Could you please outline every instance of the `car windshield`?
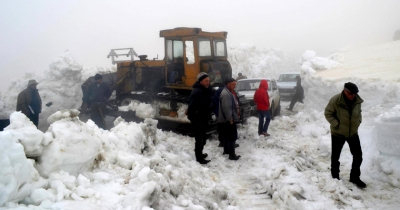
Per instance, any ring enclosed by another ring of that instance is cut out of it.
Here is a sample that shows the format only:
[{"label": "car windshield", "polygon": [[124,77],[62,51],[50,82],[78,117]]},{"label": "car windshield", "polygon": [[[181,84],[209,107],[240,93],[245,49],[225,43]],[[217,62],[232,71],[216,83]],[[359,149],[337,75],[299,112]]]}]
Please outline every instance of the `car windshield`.
[{"label": "car windshield", "polygon": [[300,75],[298,74],[284,74],[280,75],[278,82],[279,81],[280,82],[296,82],[296,76]]},{"label": "car windshield", "polygon": [[[241,80],[237,81],[236,91],[247,91],[256,90],[258,89],[261,82],[261,79],[256,79],[254,80]],[[268,84],[268,90],[270,90],[271,85],[269,80],[267,80]]]}]

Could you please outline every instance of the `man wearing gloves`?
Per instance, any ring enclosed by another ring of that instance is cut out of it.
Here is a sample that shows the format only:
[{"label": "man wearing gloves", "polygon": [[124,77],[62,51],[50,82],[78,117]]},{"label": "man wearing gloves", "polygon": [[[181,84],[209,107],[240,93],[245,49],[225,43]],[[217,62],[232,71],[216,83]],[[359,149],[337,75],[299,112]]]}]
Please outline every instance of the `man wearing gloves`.
[{"label": "man wearing gloves", "polygon": [[225,82],[226,86],[222,91],[220,95],[218,121],[222,127],[221,130],[223,132],[224,144],[224,149],[229,155],[229,160],[237,160],[242,156],[236,155],[235,150],[235,142],[238,137],[237,128],[236,124],[240,121],[240,117],[239,104],[238,98],[234,90],[236,86],[236,80],[232,78],[228,78]]},{"label": "man wearing gloves", "polygon": [[358,128],[362,122],[361,107],[363,100],[358,94],[358,87],[354,84],[350,82],[345,84],[342,92],[332,97],[325,109],[324,116],[330,124],[332,143],[331,166],[331,173],[333,178],[340,180],[339,171],[340,164],[339,159],[344,144],[347,140],[353,159],[352,167],[350,175],[350,181],[361,188],[365,188],[366,184],[360,180],[360,168],[362,161],[362,153],[359,136],[358,135]]},{"label": "man wearing gloves", "polygon": [[211,161],[205,159],[208,155],[203,153],[203,149],[206,142],[206,132],[209,120],[211,120],[211,92],[209,75],[204,72],[200,72],[197,77],[197,80],[193,86],[193,89],[190,96],[188,108],[187,112],[188,118],[191,122],[195,136],[195,152],[196,160],[201,164],[206,164]]}]

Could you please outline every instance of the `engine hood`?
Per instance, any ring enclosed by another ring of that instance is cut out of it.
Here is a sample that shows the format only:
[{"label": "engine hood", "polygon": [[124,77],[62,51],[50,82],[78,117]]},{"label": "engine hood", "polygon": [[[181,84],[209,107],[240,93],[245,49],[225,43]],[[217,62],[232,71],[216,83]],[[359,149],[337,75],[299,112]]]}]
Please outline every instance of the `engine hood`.
[{"label": "engine hood", "polygon": [[[247,100],[251,100],[251,102],[254,98],[255,90],[250,90],[252,91],[237,91],[239,95],[244,95]],[[271,93],[272,92],[268,91],[268,94],[271,95]]]},{"label": "engine hood", "polygon": [[289,88],[291,89],[295,87],[296,86],[296,82],[278,82],[277,84],[278,88],[285,89],[289,89]]}]

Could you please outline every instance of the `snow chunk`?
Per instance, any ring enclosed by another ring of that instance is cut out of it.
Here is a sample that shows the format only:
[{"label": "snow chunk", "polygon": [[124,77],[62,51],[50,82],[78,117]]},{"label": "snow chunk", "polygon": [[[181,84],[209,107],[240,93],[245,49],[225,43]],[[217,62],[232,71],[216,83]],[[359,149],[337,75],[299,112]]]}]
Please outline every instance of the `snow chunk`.
[{"label": "snow chunk", "polygon": [[36,157],[42,153],[44,146],[48,144],[48,139],[45,141],[43,132],[37,129],[35,125],[23,114],[20,112],[14,112],[10,117],[10,125],[3,130],[8,131],[13,135],[13,139],[21,143],[24,147],[25,154],[29,157]]}]

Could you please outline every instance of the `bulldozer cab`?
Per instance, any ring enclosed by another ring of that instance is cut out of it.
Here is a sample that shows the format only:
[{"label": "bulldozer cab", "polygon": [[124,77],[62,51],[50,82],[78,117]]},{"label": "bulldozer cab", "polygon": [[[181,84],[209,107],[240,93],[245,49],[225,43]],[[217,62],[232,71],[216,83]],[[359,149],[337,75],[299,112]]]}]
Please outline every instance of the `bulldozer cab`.
[{"label": "bulldozer cab", "polygon": [[232,69],[227,59],[227,55],[226,40],[227,32],[207,32],[203,31],[199,28],[177,28],[173,29],[165,30],[160,31],[160,37],[164,37],[165,43],[165,72],[166,88],[192,90],[192,85],[197,81],[197,75],[201,72],[205,72],[209,74],[210,78],[210,82],[212,86],[220,86],[226,78],[232,76]]}]

